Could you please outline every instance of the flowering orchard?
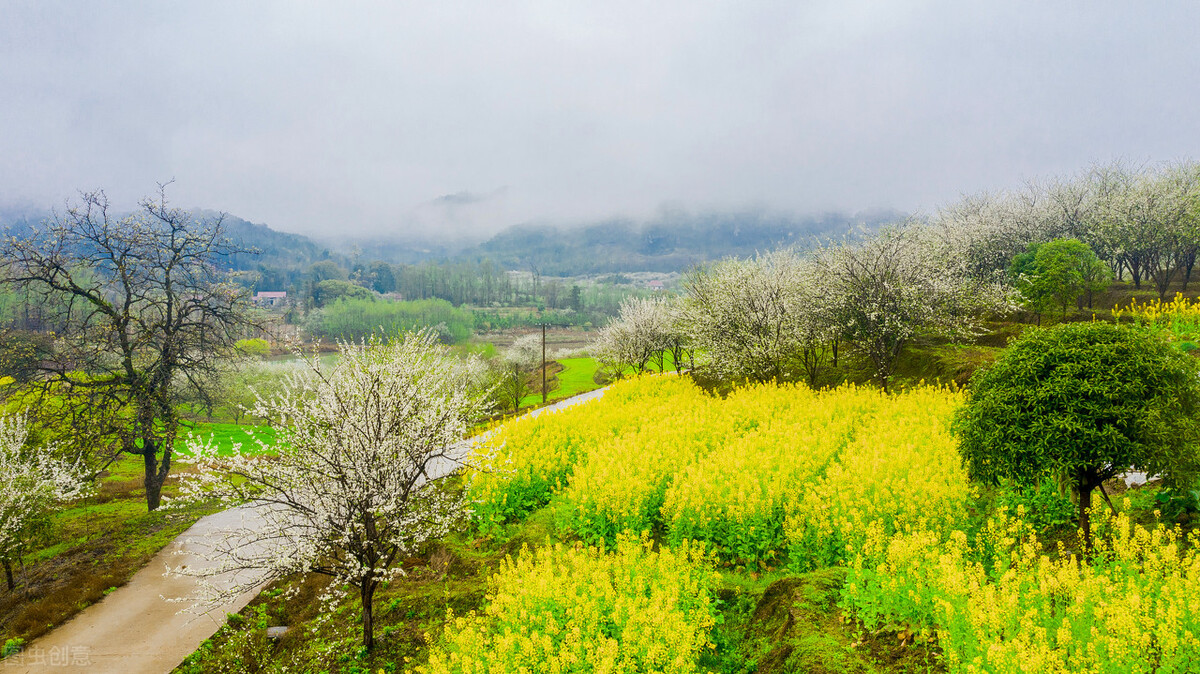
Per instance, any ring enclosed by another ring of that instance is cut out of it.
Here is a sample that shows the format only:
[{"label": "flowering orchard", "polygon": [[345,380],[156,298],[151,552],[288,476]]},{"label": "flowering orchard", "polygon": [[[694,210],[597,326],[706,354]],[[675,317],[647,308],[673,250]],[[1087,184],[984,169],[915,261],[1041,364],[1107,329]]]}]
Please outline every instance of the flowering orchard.
[{"label": "flowering orchard", "polygon": [[[1200,665],[1200,603],[1200,558],[1177,529],[1161,525],[1146,527],[1096,511],[1100,541],[1092,558],[1082,560],[1063,548],[1049,555],[1022,511],[973,514],[983,503],[970,485],[948,425],[966,396],[948,388],[924,387],[889,397],[875,389],[850,387],[815,392],[802,386],[748,385],[722,399],[708,396],[684,378],[653,377],[620,382],[595,403],[502,426],[477,448],[479,469],[469,475],[467,491],[478,526],[492,533],[548,504],[559,529],[611,553],[554,548],[521,555],[493,579],[490,602],[480,615],[458,619],[433,663],[439,671],[516,671],[512,653],[525,652],[568,665],[582,654],[600,654],[635,667],[644,645],[639,635],[610,642],[585,639],[596,611],[626,616],[610,599],[580,597],[579,587],[608,588],[609,578],[667,578],[661,564],[672,565],[670,588],[679,588],[683,556],[702,575],[715,564],[786,568],[798,572],[831,566],[849,568],[840,607],[870,629],[891,626],[937,640],[950,671],[1195,671]],[[672,629],[658,652],[695,660],[701,634]],[[632,546],[629,539],[649,532],[659,541],[658,553]],[[682,600],[655,599],[653,584],[638,597],[649,597],[662,611]],[[550,596],[576,597],[587,608],[564,607]]]}]

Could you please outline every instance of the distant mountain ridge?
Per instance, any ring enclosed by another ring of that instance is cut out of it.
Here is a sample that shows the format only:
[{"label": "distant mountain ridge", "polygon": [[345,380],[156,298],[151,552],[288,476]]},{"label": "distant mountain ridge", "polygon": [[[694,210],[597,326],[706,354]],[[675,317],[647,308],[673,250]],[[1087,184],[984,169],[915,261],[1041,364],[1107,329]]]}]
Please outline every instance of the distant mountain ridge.
[{"label": "distant mountain ridge", "polygon": [[841,236],[862,225],[870,229],[906,218],[903,212],[882,209],[854,214],[830,213],[803,216],[757,211],[693,214],[672,212],[641,223],[628,219],[611,219],[583,225],[524,224],[512,226],[485,240],[477,242],[450,241],[436,242],[377,237],[342,243],[338,248],[343,254],[352,248],[358,257],[407,264],[424,261],[450,262],[490,260],[503,268],[533,270],[544,274],[564,276],[644,271],[668,272],[679,271],[700,262],[732,256],[744,257],[783,246],[809,247],[818,239]]},{"label": "distant mountain ridge", "polygon": [[238,270],[252,270],[259,267],[306,268],[313,263],[337,257],[330,249],[303,235],[275,230],[264,224],[252,223],[232,215],[204,210],[192,211],[193,217],[202,220],[211,220],[224,215],[223,223],[228,237],[241,247],[251,249],[256,252],[230,255],[231,267]]},{"label": "distant mountain ridge", "polygon": [[[644,271],[664,272],[679,271],[697,263],[732,256],[744,257],[783,246],[809,247],[816,239],[841,236],[859,226],[872,228],[904,218],[904,214],[894,210],[879,210],[855,214],[831,213],[802,216],[756,211],[699,214],[669,213],[641,223],[626,219],[607,220],[581,226],[515,225],[479,243],[423,241],[419,243],[398,237],[377,237],[355,241],[323,242],[303,235],[283,232],[224,213],[228,236],[243,247],[255,249],[258,253],[230,255],[230,268],[259,273],[261,287],[284,287],[293,284],[313,263],[329,259],[348,267],[352,259],[402,264],[490,260],[503,268],[533,270],[545,275],[566,276]],[[19,234],[51,215],[50,211],[25,208],[0,210],[0,226]],[[207,221],[223,214],[203,209],[191,211],[196,218]]]},{"label": "distant mountain ridge", "polygon": [[[291,267],[306,266],[314,262],[334,257],[335,253],[306,236],[275,230],[263,224],[256,224],[226,213],[203,209],[189,211],[194,219],[204,222],[210,222],[222,217],[227,236],[239,246],[256,250],[258,254],[239,254],[230,256],[231,267],[237,270],[252,269],[260,265]],[[0,230],[7,230],[16,235],[26,234],[54,215],[51,210],[31,207],[11,207],[6,209],[0,209]],[[125,218],[128,213],[109,214],[115,219]]]},{"label": "distant mountain ridge", "polygon": [[458,257],[472,259],[488,258],[507,268],[536,268],[541,274],[569,275],[643,271],[680,271],[696,263],[732,256],[744,257],[783,246],[810,247],[816,239],[846,234],[858,226],[873,228],[905,217],[897,211],[881,210],[851,215],[839,213],[799,216],[753,211],[749,212],[669,215],[639,224],[629,220],[611,220],[579,227],[533,226],[513,226],[471,249],[461,252]]}]

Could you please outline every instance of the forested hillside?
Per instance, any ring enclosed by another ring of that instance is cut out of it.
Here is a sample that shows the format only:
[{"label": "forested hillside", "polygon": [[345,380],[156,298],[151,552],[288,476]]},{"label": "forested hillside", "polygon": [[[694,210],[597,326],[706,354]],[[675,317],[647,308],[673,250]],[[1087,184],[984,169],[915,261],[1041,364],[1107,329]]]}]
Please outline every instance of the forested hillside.
[{"label": "forested hillside", "polygon": [[876,211],[858,214],[831,213],[802,216],[747,211],[735,213],[670,214],[642,223],[620,219],[595,223],[578,228],[548,226],[519,226],[510,228],[461,255],[467,257],[488,258],[507,268],[536,268],[544,274],[569,275],[640,271],[681,271],[694,264],[728,256],[744,256],[788,245],[809,246],[814,238],[843,235],[860,225],[871,227],[901,219],[903,215],[894,211]]}]

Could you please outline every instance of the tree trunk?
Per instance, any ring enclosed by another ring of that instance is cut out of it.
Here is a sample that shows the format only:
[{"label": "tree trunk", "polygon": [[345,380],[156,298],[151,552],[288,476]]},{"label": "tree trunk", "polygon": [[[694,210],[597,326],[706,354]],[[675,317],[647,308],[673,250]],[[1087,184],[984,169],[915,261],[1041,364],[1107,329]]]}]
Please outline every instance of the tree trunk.
[{"label": "tree trunk", "polygon": [[12,592],[15,588],[15,580],[11,562],[8,558],[3,559],[3,564],[7,585],[7,589]]},{"label": "tree trunk", "polygon": [[1083,533],[1084,548],[1086,557],[1090,557],[1093,549],[1092,538],[1090,524],[1090,515],[1089,511],[1092,503],[1092,492],[1094,487],[1087,478],[1081,477],[1078,485],[1079,499],[1079,525]]},{"label": "tree trunk", "polygon": [[362,604],[363,624],[363,645],[368,650],[372,649],[374,644],[373,627],[373,608],[372,604],[375,587],[374,581],[370,580],[364,580],[360,588]]},{"label": "tree trunk", "polygon": [[162,460],[158,460],[155,450],[156,443],[152,441],[145,441],[143,450],[144,470],[145,474],[144,481],[148,510],[153,512],[161,505],[161,490],[170,469],[170,457],[171,451],[164,443]]}]

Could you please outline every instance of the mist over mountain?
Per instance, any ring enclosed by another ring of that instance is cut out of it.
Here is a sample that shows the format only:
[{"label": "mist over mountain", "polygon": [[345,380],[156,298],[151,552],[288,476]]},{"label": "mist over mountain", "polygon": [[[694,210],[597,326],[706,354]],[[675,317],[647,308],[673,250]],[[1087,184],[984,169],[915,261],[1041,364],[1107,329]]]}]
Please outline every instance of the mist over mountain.
[{"label": "mist over mountain", "polygon": [[[200,221],[212,221],[221,216],[228,236],[241,247],[256,251],[229,255],[230,269],[257,273],[260,287],[287,287],[295,284],[312,264],[329,259],[347,267],[358,262],[382,261],[392,264],[479,262],[489,260],[501,268],[531,270],[547,275],[568,276],[643,271],[665,272],[680,271],[697,263],[732,256],[744,257],[783,246],[810,247],[817,239],[841,236],[860,226],[871,228],[903,219],[904,214],[896,210],[798,215],[757,210],[715,213],[665,212],[646,222],[617,218],[581,225],[525,224],[512,226],[485,240],[429,236],[423,239],[384,236],[362,239],[320,240],[275,229],[234,216],[200,208],[191,212]],[[20,236],[53,215],[49,210],[24,207],[0,210],[0,225]]]},{"label": "mist over mountain", "polygon": [[853,214],[829,213],[800,216],[759,211],[696,214],[672,213],[641,223],[625,219],[614,219],[576,227],[541,225],[514,226],[471,249],[460,252],[459,257],[474,259],[489,259],[506,268],[537,270],[541,273],[560,276],[639,271],[680,271],[699,262],[731,256],[744,257],[783,246],[810,247],[817,239],[842,235],[859,226],[871,228],[902,219],[905,215],[891,209]]},{"label": "mist over mountain", "polygon": [[699,262],[731,256],[743,257],[783,246],[809,247],[817,239],[844,234],[861,225],[870,228],[905,218],[903,212],[882,209],[857,213],[822,213],[803,216],[759,210],[699,213],[668,211],[642,223],[629,218],[613,218],[580,225],[530,223],[511,226],[490,238],[475,241],[459,238],[413,240],[396,237],[380,237],[328,243],[337,251],[362,260],[379,260],[396,264],[489,260],[506,269],[536,270],[547,275],[566,276],[641,271],[669,272],[682,270]]}]

